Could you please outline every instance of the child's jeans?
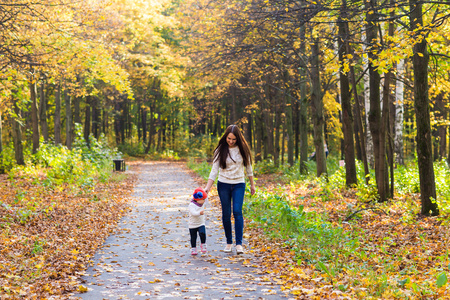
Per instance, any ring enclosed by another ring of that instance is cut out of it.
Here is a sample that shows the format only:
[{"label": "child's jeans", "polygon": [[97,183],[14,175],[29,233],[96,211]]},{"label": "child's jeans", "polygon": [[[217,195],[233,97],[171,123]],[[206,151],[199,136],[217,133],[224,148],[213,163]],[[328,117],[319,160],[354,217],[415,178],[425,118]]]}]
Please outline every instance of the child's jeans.
[{"label": "child's jeans", "polygon": [[202,226],[195,228],[189,228],[190,236],[191,247],[194,248],[196,247],[197,241],[197,232],[200,237],[200,240],[203,245],[206,241],[206,232],[205,225],[202,225]]}]

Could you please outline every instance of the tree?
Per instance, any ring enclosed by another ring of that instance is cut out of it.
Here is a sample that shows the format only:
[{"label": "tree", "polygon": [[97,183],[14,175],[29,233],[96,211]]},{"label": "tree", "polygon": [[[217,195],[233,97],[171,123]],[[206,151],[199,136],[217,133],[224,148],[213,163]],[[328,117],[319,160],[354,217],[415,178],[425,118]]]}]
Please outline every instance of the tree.
[{"label": "tree", "polygon": [[439,215],[439,210],[436,202],[436,192],[431,143],[431,131],[429,107],[428,84],[428,65],[429,55],[427,51],[427,41],[425,37],[426,33],[423,30],[423,23],[422,2],[415,0],[410,0],[410,21],[411,31],[415,33],[416,42],[413,48],[413,54],[414,90],[414,101],[416,117],[417,131],[417,156],[419,172],[421,199],[421,214],[426,215]]},{"label": "tree", "polygon": [[312,118],[314,133],[314,144],[316,152],[317,177],[327,173],[327,169],[325,156],[324,143],[324,131],[323,100],[320,82],[319,61],[319,42],[318,38],[314,38],[311,45],[311,61],[312,65],[311,69],[312,89],[311,97],[312,113]]},{"label": "tree", "polygon": [[[357,184],[354,143],[352,107],[351,104],[350,85],[348,75],[344,70],[344,64],[341,64],[339,75],[340,83],[340,92],[342,104],[342,119],[344,139],[344,149],[346,173],[346,186],[352,186]],[[346,0],[342,0],[342,11],[338,21],[339,33],[339,60],[343,63],[347,55],[347,38],[346,21]]]}]

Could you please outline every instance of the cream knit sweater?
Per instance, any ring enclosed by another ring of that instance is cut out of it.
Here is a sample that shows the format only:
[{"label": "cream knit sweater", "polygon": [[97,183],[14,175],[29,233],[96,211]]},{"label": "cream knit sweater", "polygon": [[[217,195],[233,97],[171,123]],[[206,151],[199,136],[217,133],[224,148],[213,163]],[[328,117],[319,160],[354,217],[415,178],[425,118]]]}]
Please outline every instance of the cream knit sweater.
[{"label": "cream knit sweater", "polygon": [[226,169],[222,169],[219,165],[219,161],[217,158],[213,163],[209,177],[209,179],[215,180],[219,173],[218,181],[229,184],[244,183],[245,179],[244,169],[248,177],[253,176],[253,171],[250,161],[245,168],[243,162],[243,158],[240,153],[238,146],[229,149],[229,155],[226,161]]}]

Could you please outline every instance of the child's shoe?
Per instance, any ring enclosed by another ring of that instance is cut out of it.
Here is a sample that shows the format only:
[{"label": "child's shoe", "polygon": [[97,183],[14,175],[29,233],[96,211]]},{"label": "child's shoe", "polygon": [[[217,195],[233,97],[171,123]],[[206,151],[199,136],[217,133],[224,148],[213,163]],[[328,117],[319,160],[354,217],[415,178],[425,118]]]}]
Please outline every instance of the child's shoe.
[{"label": "child's shoe", "polygon": [[206,244],[201,244],[200,247],[202,253],[206,253],[207,251],[207,249]]},{"label": "child's shoe", "polygon": [[196,248],[191,248],[191,255],[197,255],[198,253]]}]

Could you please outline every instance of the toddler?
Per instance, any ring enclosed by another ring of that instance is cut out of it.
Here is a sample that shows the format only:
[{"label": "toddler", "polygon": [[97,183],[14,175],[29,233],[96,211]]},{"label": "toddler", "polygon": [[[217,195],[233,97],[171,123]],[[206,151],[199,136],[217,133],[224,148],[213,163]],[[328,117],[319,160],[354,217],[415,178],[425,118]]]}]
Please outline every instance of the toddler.
[{"label": "toddler", "polygon": [[197,255],[197,232],[200,237],[201,244],[200,246],[200,250],[202,253],[206,253],[206,235],[205,222],[204,209],[207,202],[207,194],[202,188],[198,188],[194,190],[193,198],[189,204],[189,227],[191,247],[191,255]]}]

